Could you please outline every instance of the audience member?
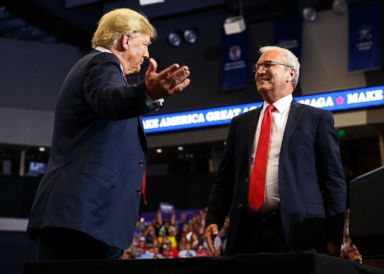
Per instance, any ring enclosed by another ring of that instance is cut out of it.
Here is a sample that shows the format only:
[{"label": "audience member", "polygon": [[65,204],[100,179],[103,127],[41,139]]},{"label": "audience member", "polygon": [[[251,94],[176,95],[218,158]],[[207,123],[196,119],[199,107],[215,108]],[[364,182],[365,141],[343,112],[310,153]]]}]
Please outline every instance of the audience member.
[{"label": "audience member", "polygon": [[[133,259],[149,259],[172,258],[179,258],[211,256],[207,244],[204,240],[203,234],[201,229],[204,225],[203,221],[206,210],[204,209],[194,215],[189,220],[186,213],[180,214],[180,220],[164,220],[160,210],[158,211],[154,220],[146,222],[144,218],[140,218],[137,222],[136,231],[134,241],[131,246],[124,251],[122,258],[126,260]],[[362,257],[359,251],[352,241],[349,235],[349,211],[348,209],[345,216],[344,239],[343,244],[341,247],[341,258],[362,263]],[[225,254],[225,249],[228,235],[229,217],[227,217],[222,228],[219,233],[214,242],[216,250],[221,254]],[[153,224],[161,224],[161,229],[156,230]],[[166,235],[159,235],[166,232],[167,231]]]},{"label": "audience member", "polygon": [[186,243],[186,247],[185,249],[180,251],[179,253],[179,257],[181,258],[194,257],[196,256],[196,251],[192,249],[192,246],[190,242],[188,242]]}]

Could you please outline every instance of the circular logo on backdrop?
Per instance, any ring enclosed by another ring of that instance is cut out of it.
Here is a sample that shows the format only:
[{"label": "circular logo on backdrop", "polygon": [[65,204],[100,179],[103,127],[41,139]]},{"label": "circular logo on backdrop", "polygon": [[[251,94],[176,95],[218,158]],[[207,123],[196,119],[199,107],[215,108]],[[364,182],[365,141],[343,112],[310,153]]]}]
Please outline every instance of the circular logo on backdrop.
[{"label": "circular logo on backdrop", "polygon": [[363,25],[356,31],[358,31],[359,39],[360,41],[367,40],[371,40],[372,38],[372,26],[368,25]]},{"label": "circular logo on backdrop", "polygon": [[229,50],[229,56],[230,60],[234,61],[240,59],[241,55],[241,48],[239,46],[235,45],[236,46],[232,46]]}]

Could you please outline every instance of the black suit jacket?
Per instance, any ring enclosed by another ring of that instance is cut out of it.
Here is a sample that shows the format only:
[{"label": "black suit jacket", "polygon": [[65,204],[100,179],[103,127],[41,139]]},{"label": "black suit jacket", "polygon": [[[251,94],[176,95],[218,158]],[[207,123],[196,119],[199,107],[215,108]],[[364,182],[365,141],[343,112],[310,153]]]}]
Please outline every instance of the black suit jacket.
[{"label": "black suit jacket", "polygon": [[[333,125],[333,118],[330,112],[294,102],[291,105],[282,143],[279,161],[278,178],[282,224],[288,246],[292,249],[309,249],[313,248],[324,252],[326,242],[341,243],[342,237],[344,215],[346,204],[346,184],[344,179],[337,137]],[[230,255],[235,240],[242,208],[247,205],[248,182],[254,138],[261,108],[259,108],[236,117],[232,120],[226,144],[226,149],[218,173],[217,178],[212,188],[206,222],[207,226],[214,223],[221,226],[229,210],[230,222],[227,251]]]},{"label": "black suit jacket", "polygon": [[129,87],[124,79],[119,61],[114,54],[93,51],[77,62],[66,77],[59,94],[55,114],[53,139],[48,170],[39,185],[29,219],[28,230],[32,232],[48,227],[59,227],[81,231],[109,245],[124,249],[131,243],[137,219],[142,185],[142,178],[146,163],[146,151],[147,147],[140,116],[150,110],[146,105],[145,86]]}]

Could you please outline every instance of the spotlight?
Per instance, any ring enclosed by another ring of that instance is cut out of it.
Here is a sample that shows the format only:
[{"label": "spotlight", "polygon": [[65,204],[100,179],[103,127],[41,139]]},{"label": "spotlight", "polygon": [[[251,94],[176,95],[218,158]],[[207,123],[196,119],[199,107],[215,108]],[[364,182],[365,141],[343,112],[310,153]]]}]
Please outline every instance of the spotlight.
[{"label": "spotlight", "polygon": [[183,34],[184,38],[185,41],[190,44],[195,44],[197,40],[197,34],[195,30],[191,29],[186,29]]},{"label": "spotlight", "polygon": [[346,0],[334,0],[332,4],[332,8],[334,12],[339,14],[344,13],[346,12],[348,8],[348,4],[347,4]]},{"label": "spotlight", "polygon": [[155,4],[159,3],[163,3],[165,1],[163,0],[139,0],[141,6]]},{"label": "spotlight", "polygon": [[156,153],[160,154],[164,151],[160,148],[157,148],[156,151]]},{"label": "spotlight", "polygon": [[312,22],[316,20],[316,10],[312,7],[305,7],[302,11],[302,15],[305,20]]},{"label": "spotlight", "polygon": [[243,17],[241,16],[238,16],[234,17],[230,17],[225,20],[224,25],[225,34],[227,35],[236,34],[243,32],[246,28],[246,25]]},{"label": "spotlight", "polygon": [[181,42],[181,37],[179,33],[175,32],[172,32],[168,34],[168,41],[172,46],[176,47],[180,46]]}]

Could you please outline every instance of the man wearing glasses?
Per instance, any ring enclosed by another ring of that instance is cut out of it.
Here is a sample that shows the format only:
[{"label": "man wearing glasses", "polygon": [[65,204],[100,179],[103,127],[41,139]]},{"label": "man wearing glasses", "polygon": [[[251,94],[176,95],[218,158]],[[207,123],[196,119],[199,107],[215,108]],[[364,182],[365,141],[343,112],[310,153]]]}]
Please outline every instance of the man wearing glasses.
[{"label": "man wearing glasses", "polygon": [[230,218],[230,226],[226,249],[226,254],[268,252],[287,252],[293,250],[314,250],[331,255],[339,255],[343,232],[343,222],[346,204],[346,184],[344,179],[337,137],[333,123],[331,112],[298,103],[293,100],[292,94],[298,83],[300,65],[296,56],[287,49],[273,46],[260,48],[260,57],[254,68],[257,89],[264,99],[264,103],[262,107],[238,116],[233,119],[230,126],[224,154],[216,179],[211,191],[206,221],[205,236],[211,252],[217,254],[213,244],[213,237],[217,235],[228,213]]}]

